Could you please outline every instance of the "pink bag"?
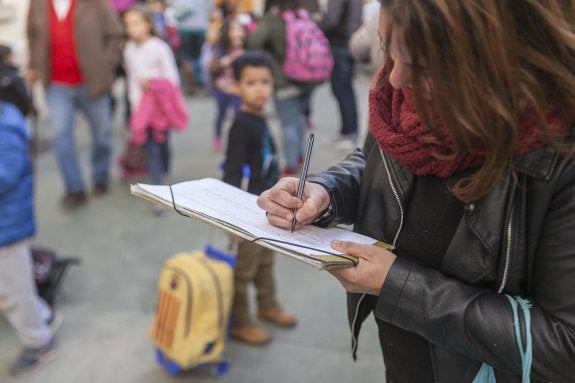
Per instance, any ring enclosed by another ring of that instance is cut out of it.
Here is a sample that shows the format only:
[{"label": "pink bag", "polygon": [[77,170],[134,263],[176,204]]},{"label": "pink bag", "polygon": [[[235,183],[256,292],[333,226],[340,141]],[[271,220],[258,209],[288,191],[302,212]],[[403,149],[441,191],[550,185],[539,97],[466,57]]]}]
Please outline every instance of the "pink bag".
[{"label": "pink bag", "polygon": [[311,20],[307,11],[301,8],[297,10],[297,17],[292,10],[287,10],[282,12],[282,17],[286,24],[285,39],[286,37],[286,47],[285,58],[282,69],[286,77],[290,80],[295,82],[312,83],[318,83],[330,79],[333,66],[333,58],[328,40],[313,20]]},{"label": "pink bag", "polygon": [[109,2],[112,7],[116,12],[121,13],[125,12],[126,11],[133,6],[136,2],[136,0],[110,0]]}]

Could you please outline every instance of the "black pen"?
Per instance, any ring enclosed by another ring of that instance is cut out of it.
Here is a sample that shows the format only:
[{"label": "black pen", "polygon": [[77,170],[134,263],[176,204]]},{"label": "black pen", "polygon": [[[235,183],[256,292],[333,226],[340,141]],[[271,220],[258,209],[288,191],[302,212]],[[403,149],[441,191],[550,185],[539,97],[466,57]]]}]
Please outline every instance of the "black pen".
[{"label": "black pen", "polygon": [[[299,179],[299,181],[296,197],[302,201],[304,188],[312,150],[314,138],[314,134],[312,132],[308,137],[305,152],[304,159]],[[291,232],[293,233],[296,223],[296,210],[298,209],[293,209],[293,215],[291,227]]]}]

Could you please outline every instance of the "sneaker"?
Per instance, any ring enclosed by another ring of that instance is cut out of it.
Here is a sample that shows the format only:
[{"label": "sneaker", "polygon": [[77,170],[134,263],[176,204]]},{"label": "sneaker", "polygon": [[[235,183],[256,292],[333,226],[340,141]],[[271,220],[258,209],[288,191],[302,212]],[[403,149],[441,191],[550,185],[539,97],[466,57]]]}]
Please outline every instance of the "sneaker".
[{"label": "sneaker", "polygon": [[331,150],[352,150],[356,148],[356,144],[355,141],[352,137],[343,135],[333,140],[325,145],[326,149]]},{"label": "sneaker", "polygon": [[306,130],[312,130],[314,129],[314,125],[310,117],[306,117],[305,120],[304,125]]},{"label": "sneaker", "polygon": [[220,152],[223,150],[223,144],[221,138],[218,137],[217,139],[216,137],[213,143],[213,149],[214,151],[219,153]]},{"label": "sneaker", "polygon": [[277,326],[288,328],[294,327],[296,325],[296,321],[295,317],[286,311],[281,308],[277,306],[267,309],[259,310],[258,315],[259,318],[267,321]]},{"label": "sneaker", "polygon": [[24,349],[19,356],[10,369],[10,374],[17,376],[33,370],[46,364],[55,358],[57,354],[54,341],[53,339],[46,344],[46,345],[39,348],[29,349]]},{"label": "sneaker", "polygon": [[97,197],[99,196],[102,196],[108,193],[108,184],[106,183],[96,183],[94,184],[93,195]]},{"label": "sneaker", "polygon": [[257,346],[261,346],[267,344],[271,341],[271,336],[266,330],[259,326],[255,324],[250,323],[245,325],[237,326],[232,326],[230,332],[230,336],[234,339],[247,344]]},{"label": "sneaker", "polygon": [[66,210],[73,210],[87,203],[87,197],[85,191],[81,191],[77,192],[69,192],[64,195],[61,200],[61,206]]}]

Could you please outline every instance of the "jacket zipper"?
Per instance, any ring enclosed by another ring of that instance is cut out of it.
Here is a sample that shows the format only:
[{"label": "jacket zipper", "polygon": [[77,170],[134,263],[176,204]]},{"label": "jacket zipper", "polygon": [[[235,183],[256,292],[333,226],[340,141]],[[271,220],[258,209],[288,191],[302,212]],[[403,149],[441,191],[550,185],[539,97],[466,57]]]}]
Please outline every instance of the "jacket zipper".
[{"label": "jacket zipper", "polygon": [[398,229],[393,239],[392,245],[395,247],[398,237],[402,229],[404,221],[404,213],[403,206],[396,187],[392,179],[390,170],[384,154],[381,148],[379,148],[389,181],[392,190],[396,201],[399,207],[400,211],[400,224]]},{"label": "jacket zipper", "polygon": [[[390,169],[384,154],[381,148],[379,148],[383,163],[388,177],[389,183],[395,198],[400,210],[400,224],[398,230],[397,230],[392,242],[394,249],[399,235],[402,229],[404,217],[404,212],[400,197],[396,187],[392,180],[391,173]],[[352,322],[352,352],[355,356],[357,349],[357,337],[355,334],[355,330],[360,307],[366,295],[364,292],[361,296],[356,305],[354,312],[354,318]]]},{"label": "jacket zipper", "polygon": [[501,294],[506,286],[507,282],[511,260],[512,237],[513,231],[513,216],[514,210],[512,208],[509,221],[507,227],[507,234],[506,255],[504,271],[501,284],[497,292]]}]

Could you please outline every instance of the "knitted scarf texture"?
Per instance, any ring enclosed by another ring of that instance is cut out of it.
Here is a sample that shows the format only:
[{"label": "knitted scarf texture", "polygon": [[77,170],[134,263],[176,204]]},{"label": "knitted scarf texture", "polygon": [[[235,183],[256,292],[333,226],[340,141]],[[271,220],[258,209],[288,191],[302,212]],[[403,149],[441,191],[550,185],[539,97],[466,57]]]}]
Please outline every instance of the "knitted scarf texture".
[{"label": "knitted scarf texture", "polygon": [[[441,177],[449,177],[457,173],[473,167],[479,166],[485,158],[485,150],[479,148],[473,151],[463,152],[457,156],[449,159],[438,158],[437,155],[444,155],[452,153],[456,147],[454,138],[437,122],[435,128],[441,139],[435,139],[432,132],[423,122],[416,111],[414,97],[410,88],[395,89],[384,79],[386,70],[382,69],[376,76],[374,84],[384,84],[373,86],[369,93],[369,116],[370,128],[381,149],[417,175],[433,175]],[[523,120],[520,131],[518,144],[513,151],[514,155],[526,154],[545,145],[545,139],[537,127],[534,114]],[[548,122],[551,132],[557,130],[560,125],[556,113],[550,113]]]}]

